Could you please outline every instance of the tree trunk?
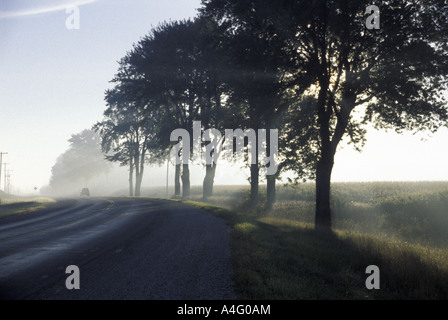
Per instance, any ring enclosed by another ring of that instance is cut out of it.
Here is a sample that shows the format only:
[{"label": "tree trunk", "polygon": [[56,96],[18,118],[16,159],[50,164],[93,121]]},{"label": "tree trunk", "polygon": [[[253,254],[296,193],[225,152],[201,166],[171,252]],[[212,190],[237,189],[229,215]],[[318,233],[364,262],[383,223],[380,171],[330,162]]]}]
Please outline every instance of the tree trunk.
[{"label": "tree trunk", "polygon": [[216,164],[212,165],[206,165],[206,174],[203,183],[203,199],[205,200],[209,197],[213,195],[213,191],[214,181],[216,169]]},{"label": "tree trunk", "polygon": [[180,181],[181,169],[181,165],[179,164],[175,166],[175,196],[178,197],[181,195],[181,186]]},{"label": "tree trunk", "polygon": [[266,177],[267,181],[267,195],[266,210],[271,210],[276,200],[276,177],[275,175],[271,175]]},{"label": "tree trunk", "polygon": [[256,209],[258,204],[259,196],[259,158],[258,154],[259,150],[258,145],[258,141],[260,138],[258,134],[258,130],[260,127],[261,121],[261,117],[259,113],[259,109],[263,104],[263,99],[258,95],[249,98],[249,124],[251,129],[255,130],[257,139],[253,147],[255,150],[255,163],[251,163],[250,168],[250,180],[251,190],[250,195],[249,204],[251,208]]},{"label": "tree trunk", "polygon": [[138,187],[139,185],[140,169],[140,159],[139,150],[137,147],[134,154],[135,173],[135,184],[134,193],[136,197],[140,196],[140,191]]},{"label": "tree trunk", "polygon": [[[331,106],[327,106],[327,99],[329,83],[328,79],[323,76],[319,80],[320,86],[321,86],[317,103],[317,110],[319,127],[319,131],[321,147],[321,156],[316,167],[316,201],[315,224],[315,228],[328,230],[332,229],[331,228],[330,188],[331,174],[333,166],[334,155],[332,152],[332,146],[330,132],[330,123],[332,110]],[[326,56],[322,55],[322,59],[326,62]]]},{"label": "tree trunk", "polygon": [[316,204],[315,227],[322,229],[331,229],[332,224],[331,213],[330,199],[331,187],[331,176],[334,163],[334,157],[331,151],[328,150],[327,152],[323,152],[322,157],[319,161],[317,165],[316,174]]},{"label": "tree trunk", "polygon": [[181,174],[182,184],[182,197],[184,198],[188,198],[190,195],[190,178],[189,165],[187,164],[183,164],[182,175]]},{"label": "tree trunk", "polygon": [[135,193],[137,197],[140,197],[141,195],[141,187],[144,174],[145,159],[145,155],[146,151],[144,150],[142,150],[139,161],[139,167],[136,173],[136,182]]},{"label": "tree trunk", "polygon": [[140,168],[136,173],[136,177],[135,192],[135,196],[140,197],[141,195],[141,188],[144,172],[144,164],[145,163],[141,162]]},{"label": "tree trunk", "polygon": [[256,208],[258,202],[259,182],[259,170],[258,161],[257,159],[257,164],[251,164],[250,169],[251,176],[250,179],[251,190],[250,197],[250,205],[252,208]]},{"label": "tree trunk", "polygon": [[140,197],[141,195],[141,187],[143,175],[143,172],[140,172],[136,177],[135,191],[135,195],[136,197]]},{"label": "tree trunk", "polygon": [[136,196],[140,197],[141,195],[141,190],[142,182],[144,174],[145,164],[146,154],[146,150],[147,138],[144,139],[143,145],[139,153],[139,165],[138,169],[136,173],[136,186],[135,190]]},{"label": "tree trunk", "polygon": [[130,163],[129,176],[129,193],[130,197],[133,197],[134,195],[134,188],[133,179],[134,167],[132,159]]},{"label": "tree trunk", "polygon": [[330,230],[332,226],[332,222],[330,201],[331,189],[331,176],[334,164],[334,158],[336,153],[337,147],[342,139],[347,129],[351,113],[355,106],[356,96],[349,89],[343,94],[335,130],[331,140],[329,136],[330,118],[327,112],[333,108],[329,105],[326,113],[324,108],[320,108],[319,119],[321,126],[321,137],[322,141],[321,152],[321,157],[317,164],[316,173],[316,205],[315,228]]},{"label": "tree trunk", "polygon": [[[267,185],[267,191],[266,210],[271,210],[276,199],[276,179],[277,175],[266,175]],[[270,132],[272,125],[271,126],[271,121],[273,116],[272,116],[268,119],[266,119],[267,126],[266,145],[266,156],[270,157],[273,151],[271,149],[271,136]],[[268,163],[271,167],[274,163]]]}]

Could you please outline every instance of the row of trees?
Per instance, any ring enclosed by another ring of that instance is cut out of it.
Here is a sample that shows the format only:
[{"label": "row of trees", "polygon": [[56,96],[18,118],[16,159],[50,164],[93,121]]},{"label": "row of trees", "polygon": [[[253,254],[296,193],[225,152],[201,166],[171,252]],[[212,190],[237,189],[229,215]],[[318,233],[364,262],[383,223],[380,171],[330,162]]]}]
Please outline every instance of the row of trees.
[{"label": "row of trees", "polygon": [[[365,24],[370,14],[365,12],[371,1],[327,0],[203,0],[198,16],[193,20],[164,23],[154,29],[133,47],[121,61],[118,72],[113,80],[115,87],[106,93],[107,108],[104,119],[93,127],[102,137],[103,150],[109,154],[108,159],[130,166],[130,192],[138,196],[145,162],[160,163],[165,161],[173,144],[170,140],[170,133],[179,127],[192,133],[193,121],[201,121],[204,128],[279,129],[279,170],[275,176],[267,176],[267,209],[275,202],[275,183],[284,171],[293,171],[297,179],[312,179],[316,181],[316,226],[331,228],[330,185],[336,150],[344,138],[360,149],[365,141],[365,124],[372,123],[378,128],[394,128],[399,132],[403,130],[435,130],[447,124],[446,91],[447,62],[448,6],[446,1],[392,0],[379,3],[381,20],[380,29],[369,30]],[[189,197],[189,171],[188,162],[176,166],[176,195],[180,195],[182,182],[182,196]],[[250,165],[251,203],[257,204],[260,176],[260,161]],[[212,192],[216,163],[205,167],[204,197],[210,196]],[[134,170],[136,178],[134,192],[132,178]]]},{"label": "row of trees", "polygon": [[104,156],[100,149],[101,138],[96,132],[87,129],[72,135],[69,141],[69,148],[57,158],[56,162],[51,170],[51,176],[49,186],[41,190],[41,192],[50,194],[63,195],[76,193],[80,192],[82,186],[87,186],[92,179],[101,175],[107,175],[112,168],[112,164],[104,160]]}]

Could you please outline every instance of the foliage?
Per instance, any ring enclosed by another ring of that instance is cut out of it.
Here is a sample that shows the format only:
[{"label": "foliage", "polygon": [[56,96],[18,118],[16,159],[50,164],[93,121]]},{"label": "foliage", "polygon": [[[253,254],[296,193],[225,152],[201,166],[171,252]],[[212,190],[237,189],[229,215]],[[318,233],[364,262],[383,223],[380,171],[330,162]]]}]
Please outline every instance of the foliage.
[{"label": "foliage", "polygon": [[62,191],[66,192],[75,186],[77,192],[93,177],[109,171],[111,166],[104,158],[101,148],[101,139],[93,130],[83,130],[81,133],[75,134],[68,140],[70,144],[68,150],[58,157],[55,164],[52,168],[52,175],[50,179],[50,187],[53,193],[57,193]]},{"label": "foliage", "polygon": [[[292,79],[305,79],[306,81],[292,81],[291,90],[295,89],[299,83],[305,91],[295,96],[298,102],[289,106],[288,114],[283,116],[283,147],[286,152],[283,156],[284,166],[295,171],[298,178],[316,179],[316,222],[318,226],[331,227],[330,194],[330,183],[335,153],[344,136],[360,148],[363,144],[365,132],[363,124],[372,122],[382,128],[394,127],[397,131],[408,130],[435,130],[447,124],[448,116],[445,96],[447,68],[447,40],[445,32],[447,28],[447,4],[440,1],[388,1],[381,4],[381,30],[368,30],[365,25],[366,17],[365,10],[371,3],[367,1],[309,1],[287,0],[272,2],[257,0],[234,1],[204,0],[204,12],[210,12],[216,16],[236,34],[240,31],[250,30],[253,25],[262,25],[265,34],[253,33],[253,38],[262,38],[267,34],[280,43],[277,52],[280,56],[285,53],[298,69],[288,73]],[[365,117],[360,119],[354,116],[354,109],[364,109]],[[252,61],[250,54],[249,49],[247,57]],[[280,67],[287,68],[287,64]]]},{"label": "foliage", "polygon": [[[336,153],[342,140],[347,139],[358,151],[364,146],[367,123],[380,128],[393,128],[397,131],[434,131],[448,124],[447,97],[443,94],[447,88],[448,64],[447,24],[448,6],[445,1],[394,0],[378,3],[381,20],[379,29],[370,30],[365,26],[371,1],[309,0],[203,0],[199,15],[193,20],[166,22],[153,29],[134,46],[121,61],[117,75],[113,80],[117,87],[105,97],[109,104],[119,101],[114,117],[133,109],[128,115],[143,117],[141,134],[148,138],[142,145],[150,148],[152,161],[163,161],[173,144],[169,138],[172,131],[181,128],[192,134],[193,121],[201,120],[205,128],[216,127],[223,130],[228,124],[235,128],[280,128],[279,172],[292,171],[296,172],[295,181],[316,180],[316,226],[331,228],[332,218],[330,195],[331,177]],[[251,197],[255,207],[259,190],[259,162],[251,165]],[[267,178],[268,209],[275,198],[275,180],[279,175]],[[189,184],[189,166],[184,164],[183,182]],[[126,162],[128,158],[116,151],[114,160]],[[206,168],[206,174],[213,183],[214,169]],[[121,144],[122,149],[126,154],[135,146]],[[117,140],[111,133],[106,146]],[[133,129],[127,124],[121,134]],[[204,190],[212,186],[204,183]]]}]

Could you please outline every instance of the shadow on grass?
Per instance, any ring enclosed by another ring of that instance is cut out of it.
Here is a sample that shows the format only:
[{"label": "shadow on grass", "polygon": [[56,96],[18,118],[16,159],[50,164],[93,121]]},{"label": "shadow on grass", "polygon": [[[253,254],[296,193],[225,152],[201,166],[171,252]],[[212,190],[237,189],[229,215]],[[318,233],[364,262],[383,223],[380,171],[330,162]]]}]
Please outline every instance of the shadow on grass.
[{"label": "shadow on grass", "polygon": [[[448,270],[445,263],[448,255],[446,250],[426,248],[364,234],[337,231],[331,232],[315,230],[313,226],[302,222],[270,218],[259,218],[238,213],[203,203],[185,202],[207,210],[226,220],[231,228],[231,241],[236,289],[240,299],[281,300],[317,299],[448,299]],[[367,290],[365,283],[368,276],[365,272],[368,265],[377,265],[380,269],[380,290]]]}]

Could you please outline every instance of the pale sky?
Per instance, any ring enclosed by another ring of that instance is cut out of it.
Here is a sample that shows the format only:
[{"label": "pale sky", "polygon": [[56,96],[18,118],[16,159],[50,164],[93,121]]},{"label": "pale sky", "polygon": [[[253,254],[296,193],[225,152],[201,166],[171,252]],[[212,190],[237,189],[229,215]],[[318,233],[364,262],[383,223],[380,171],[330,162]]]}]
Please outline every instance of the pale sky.
[{"label": "pale sky", "polygon": [[[109,82],[117,71],[119,59],[153,27],[166,20],[177,20],[195,16],[201,0],[78,0],[52,1],[0,0],[0,152],[9,152],[3,159],[11,173],[13,188],[23,193],[31,193],[34,187],[42,187],[48,184],[55,159],[68,148],[68,140],[72,135],[90,127],[101,119],[106,106],[104,102],[104,91],[111,86]],[[432,136],[426,135],[417,136],[371,131],[368,135],[368,141],[363,153],[359,154],[346,147],[337,154],[333,177],[333,181],[371,181],[448,180],[448,150],[444,147],[448,137],[448,130],[444,129]],[[248,172],[241,172],[235,166],[231,171],[217,169],[216,184],[245,184]],[[72,5],[78,5],[80,10],[80,30],[70,30],[66,28],[67,13],[66,8]],[[155,170],[150,178],[150,173],[146,175],[143,186],[162,180],[166,170]],[[193,184],[200,183],[202,177],[192,180]],[[154,174],[160,175],[160,179],[154,179]],[[421,137],[428,138],[426,142],[421,141]],[[1,187],[3,189],[3,171]]]}]

